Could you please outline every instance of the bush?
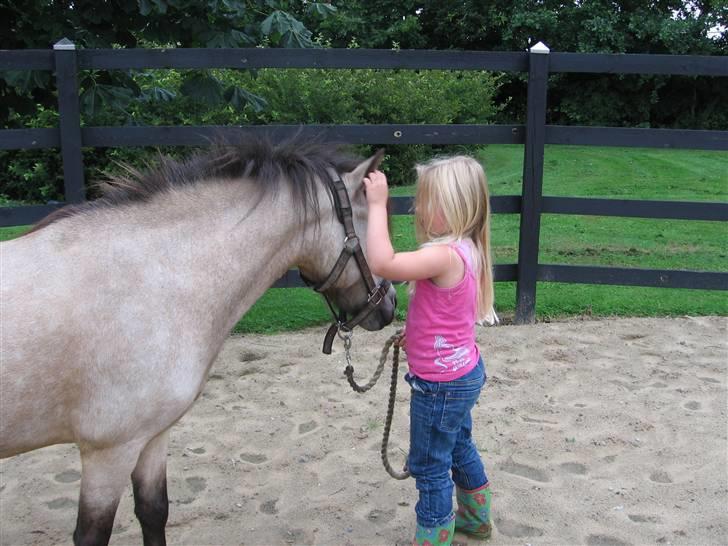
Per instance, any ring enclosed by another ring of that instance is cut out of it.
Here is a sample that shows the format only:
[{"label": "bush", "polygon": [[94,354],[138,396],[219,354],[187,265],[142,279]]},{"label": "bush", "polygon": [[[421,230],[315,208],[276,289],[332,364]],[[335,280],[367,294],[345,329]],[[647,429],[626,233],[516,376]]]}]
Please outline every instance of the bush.
[{"label": "bush", "polygon": [[[192,71],[158,70],[135,73],[134,80],[141,92],[137,98],[120,102],[107,92],[96,91],[93,99],[102,102],[104,108],[95,108],[96,114],[82,117],[82,124],[86,126],[133,124],[142,125],[222,125],[435,123],[490,123],[498,112],[493,100],[500,78],[487,72],[465,71],[279,69],[263,69],[254,71]],[[5,173],[0,187],[0,199],[33,202],[62,199],[62,170],[58,150],[0,152],[0,172]],[[388,146],[384,166],[393,184],[412,183],[414,163],[436,154],[464,148],[418,145]],[[155,150],[136,148],[115,149],[84,149],[84,158],[87,183],[101,177],[103,172],[115,170],[115,160],[140,165],[154,156]],[[56,125],[57,113],[41,111],[23,122],[26,127],[47,127]],[[205,94],[204,83],[212,78],[219,84],[220,94],[210,87]],[[371,153],[378,146],[361,146],[357,149],[363,156]],[[171,149],[174,155],[184,155],[186,149]],[[194,88],[197,83],[200,93],[184,94]],[[86,92],[81,97],[82,102],[92,100]],[[88,73],[80,78],[86,82],[93,79]]]},{"label": "bush", "polygon": [[[319,123],[330,124],[435,124],[489,123],[498,112],[493,100],[499,78],[485,72],[420,71],[406,70],[282,70],[266,69],[258,72],[257,76],[243,73],[241,84],[265,99],[269,107],[259,112],[256,122],[271,124]],[[387,154],[382,168],[387,171],[393,185],[413,183],[414,164],[436,154],[462,150],[463,146],[396,145],[387,147]],[[370,155],[377,146],[363,146],[358,149],[362,155]]]}]

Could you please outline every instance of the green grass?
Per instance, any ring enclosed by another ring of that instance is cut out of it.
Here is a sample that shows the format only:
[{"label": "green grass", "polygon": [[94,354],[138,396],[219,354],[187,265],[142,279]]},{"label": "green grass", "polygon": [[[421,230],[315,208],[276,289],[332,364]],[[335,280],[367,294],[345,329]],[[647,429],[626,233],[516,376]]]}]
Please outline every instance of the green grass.
[{"label": "green grass", "polygon": [[[544,195],[640,199],[728,202],[728,152],[548,146],[545,153]],[[598,265],[647,268],[728,271],[728,228],[719,222],[664,220],[558,215],[543,215],[539,261],[543,263]],[[537,295],[537,318],[548,319],[578,315],[612,316],[728,315],[728,297],[724,292],[674,289],[539,283]],[[329,317],[326,306],[316,294],[303,288],[269,290],[237,325],[234,331],[273,333],[326,323]],[[480,157],[486,168],[492,195],[521,195],[523,146],[494,145],[482,148]],[[515,263],[517,259],[519,219],[517,215],[494,215],[492,231],[493,251],[496,263]],[[397,216],[392,219],[392,237],[396,250],[416,249],[411,216]],[[512,315],[515,305],[515,283],[496,284],[496,307],[503,316]],[[406,288],[398,287],[399,308],[398,317],[403,320],[407,302]],[[25,228],[5,228],[0,230],[0,240],[12,238],[23,232]],[[392,195],[412,195],[414,186],[392,188]]]},{"label": "green grass", "polygon": [[32,226],[15,226],[13,227],[6,227],[0,228],[0,241],[9,240],[17,237],[21,235],[27,231]]}]

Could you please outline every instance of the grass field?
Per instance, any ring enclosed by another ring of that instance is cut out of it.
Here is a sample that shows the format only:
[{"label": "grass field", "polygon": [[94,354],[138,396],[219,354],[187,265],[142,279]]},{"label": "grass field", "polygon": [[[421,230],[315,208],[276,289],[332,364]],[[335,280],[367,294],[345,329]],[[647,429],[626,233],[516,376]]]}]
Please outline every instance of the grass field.
[{"label": "grass field", "polygon": [[[728,152],[547,146],[545,155],[544,195],[638,199],[728,202]],[[664,220],[558,215],[543,215],[539,262],[555,264],[584,264],[647,268],[728,271],[728,226],[719,222]],[[651,316],[728,314],[728,293],[715,291],[539,283],[537,295],[537,317],[545,320],[574,315],[614,315]],[[328,320],[327,309],[318,296],[306,288],[269,290],[236,327],[237,332],[278,332],[322,323]],[[482,148],[479,155],[486,168],[492,195],[521,195],[523,147],[516,145],[494,145]],[[495,263],[515,263],[517,259],[519,219],[517,215],[494,215],[492,233]],[[397,250],[416,248],[411,216],[393,217],[393,242]],[[500,315],[511,316],[515,306],[515,282],[496,284],[496,305]],[[0,240],[18,236],[26,228],[5,228],[0,231]],[[403,319],[407,300],[405,287],[399,287],[399,317]],[[392,195],[412,195],[415,186],[393,188]]]}]

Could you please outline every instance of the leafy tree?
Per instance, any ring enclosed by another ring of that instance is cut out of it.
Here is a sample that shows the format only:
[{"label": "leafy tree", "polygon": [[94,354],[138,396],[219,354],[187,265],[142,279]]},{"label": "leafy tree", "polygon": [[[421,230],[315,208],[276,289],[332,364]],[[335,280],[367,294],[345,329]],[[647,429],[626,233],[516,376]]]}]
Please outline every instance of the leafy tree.
[{"label": "leafy tree", "polygon": [[[309,21],[316,22],[336,11],[328,3],[279,0],[143,0],[136,2],[125,0],[34,0],[20,2],[1,0],[0,5],[0,34],[3,38],[2,47],[8,49],[47,49],[64,36],[81,48],[189,47],[212,48],[249,47],[264,44],[269,47],[315,47],[311,32],[299,19],[304,17]],[[90,71],[83,74],[80,83],[82,91],[81,104],[85,115],[92,117],[105,108],[125,112],[131,99],[169,100],[170,92],[162,88],[153,89],[149,96],[142,96],[141,90],[128,72],[118,71],[108,72]],[[17,116],[34,112],[38,104],[49,107],[54,105],[54,86],[49,73],[41,71],[11,71],[0,74],[0,123],[16,126]],[[190,73],[188,83],[181,88],[181,92],[205,97],[209,103],[256,100],[241,90],[222,87],[220,81],[203,71]]]},{"label": "leafy tree", "polygon": [[[394,47],[411,48],[521,51],[542,40],[554,51],[712,55],[728,55],[728,5],[724,1],[698,0],[528,0],[403,0],[349,0],[338,4],[338,11],[317,27],[324,40],[335,47],[345,47],[352,42],[361,47],[387,48]],[[715,78],[625,76],[563,74],[552,76],[549,88],[549,122],[610,125],[722,128],[728,125],[728,115],[724,106],[728,101],[728,87],[717,85]],[[525,76],[512,74],[501,87],[500,101],[504,103],[512,97],[501,121],[523,120],[525,103]]]},{"label": "leafy tree", "polygon": [[435,47],[429,43],[429,36],[422,30],[420,17],[424,2],[416,0],[347,0],[337,2],[337,11],[315,25],[311,25],[327,45],[340,48],[353,46],[365,48],[384,48],[420,49]]}]

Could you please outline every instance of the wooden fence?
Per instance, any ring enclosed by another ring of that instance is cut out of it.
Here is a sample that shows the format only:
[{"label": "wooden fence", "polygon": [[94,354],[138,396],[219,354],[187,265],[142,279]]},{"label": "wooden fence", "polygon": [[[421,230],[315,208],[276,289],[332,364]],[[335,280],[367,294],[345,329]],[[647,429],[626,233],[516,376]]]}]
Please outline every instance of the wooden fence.
[{"label": "wooden fence", "polygon": [[[517,281],[516,323],[534,322],[537,281],[717,290],[728,290],[728,273],[718,272],[646,269],[538,263],[541,214],[593,215],[669,219],[728,221],[728,203],[606,199],[543,196],[544,144],[728,150],[728,131],[590,127],[546,125],[548,75],[554,73],[652,74],[727,77],[728,57],[651,55],[552,53],[541,42],[526,52],[488,52],[468,51],[325,49],[78,49],[64,38],[50,50],[0,50],[0,70],[54,70],[59,98],[59,128],[0,130],[0,149],[61,148],[65,185],[65,203],[0,208],[0,226],[31,224],[59,207],[85,199],[82,147],[114,147],[160,145],[204,146],[210,137],[232,137],[241,132],[264,132],[280,138],[298,130],[330,139],[357,144],[525,144],[522,195],[492,197],[492,211],[497,214],[521,214],[518,263],[495,265],[495,281]],[[341,125],[204,127],[80,127],[78,71],[93,70],[226,68],[243,69],[264,68],[335,68],[479,70],[522,72],[528,73],[527,116],[526,125]],[[393,197],[392,209],[395,214],[409,214],[411,198]],[[303,286],[296,271],[290,271],[274,285],[278,287]]]}]

